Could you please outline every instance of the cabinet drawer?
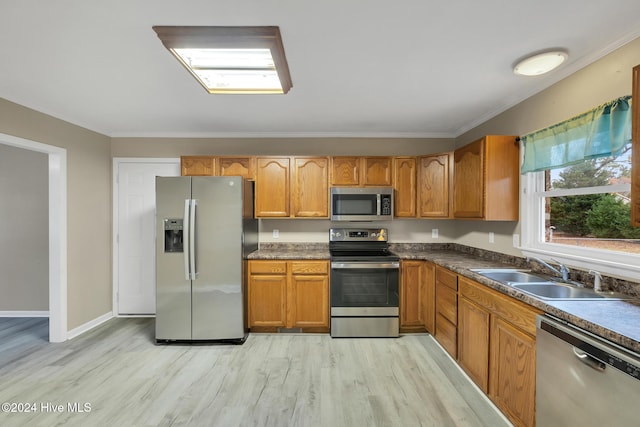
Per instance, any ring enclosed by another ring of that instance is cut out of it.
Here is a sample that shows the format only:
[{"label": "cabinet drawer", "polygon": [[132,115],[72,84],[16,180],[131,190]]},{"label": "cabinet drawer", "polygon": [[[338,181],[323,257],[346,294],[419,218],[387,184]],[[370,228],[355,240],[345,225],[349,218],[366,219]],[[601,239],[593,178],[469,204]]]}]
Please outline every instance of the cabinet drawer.
[{"label": "cabinet drawer", "polygon": [[436,285],[436,312],[450,321],[453,325],[457,325],[457,294],[455,291],[439,282]]},{"label": "cabinet drawer", "polygon": [[249,274],[286,274],[287,270],[287,265],[286,261],[249,261]]},{"label": "cabinet drawer", "polygon": [[291,263],[291,270],[293,274],[301,275],[310,274],[328,274],[328,261],[295,261]]},{"label": "cabinet drawer", "polygon": [[436,281],[446,285],[453,290],[457,290],[457,275],[449,270],[439,267],[437,267],[436,272]]},{"label": "cabinet drawer", "polygon": [[452,357],[457,358],[457,330],[455,325],[450,322],[439,313],[436,316],[436,332],[435,336],[437,340],[445,349]]}]

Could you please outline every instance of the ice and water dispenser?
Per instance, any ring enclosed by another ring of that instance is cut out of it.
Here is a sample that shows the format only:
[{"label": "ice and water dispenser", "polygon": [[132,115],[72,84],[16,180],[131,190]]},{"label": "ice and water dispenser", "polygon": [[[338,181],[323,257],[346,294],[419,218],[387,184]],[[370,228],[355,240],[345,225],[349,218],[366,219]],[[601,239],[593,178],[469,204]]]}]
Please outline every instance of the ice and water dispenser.
[{"label": "ice and water dispenser", "polygon": [[169,218],[164,218],[164,253],[177,252],[183,252],[183,219]]}]

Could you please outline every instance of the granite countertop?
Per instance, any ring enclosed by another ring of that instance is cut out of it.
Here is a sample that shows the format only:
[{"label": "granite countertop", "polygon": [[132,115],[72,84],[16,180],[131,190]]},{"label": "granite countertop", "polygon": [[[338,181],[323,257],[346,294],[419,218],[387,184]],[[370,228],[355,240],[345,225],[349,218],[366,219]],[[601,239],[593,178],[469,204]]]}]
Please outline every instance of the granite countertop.
[{"label": "granite countertop", "polygon": [[328,260],[330,258],[329,245],[321,243],[261,243],[259,249],[249,254],[246,259],[253,260],[277,260],[304,259],[302,260],[324,259]]},{"label": "granite countertop", "polygon": [[[390,244],[390,249],[404,260],[427,260],[446,268],[523,302],[635,352],[640,354],[640,299],[630,300],[579,301],[575,300],[543,300],[480,275],[470,270],[476,268],[528,268],[523,258],[515,257],[454,244]],[[247,259],[329,259],[328,244],[317,243],[311,244],[273,244],[261,244],[260,249],[250,254]]]}]

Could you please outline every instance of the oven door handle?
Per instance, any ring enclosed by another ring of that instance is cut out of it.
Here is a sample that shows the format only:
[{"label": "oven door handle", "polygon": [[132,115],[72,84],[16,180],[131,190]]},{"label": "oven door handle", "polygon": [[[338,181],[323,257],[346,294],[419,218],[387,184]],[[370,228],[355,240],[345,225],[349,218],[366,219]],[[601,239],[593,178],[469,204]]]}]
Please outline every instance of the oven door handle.
[{"label": "oven door handle", "polygon": [[353,262],[349,263],[341,262],[331,262],[331,269],[399,269],[399,262]]}]

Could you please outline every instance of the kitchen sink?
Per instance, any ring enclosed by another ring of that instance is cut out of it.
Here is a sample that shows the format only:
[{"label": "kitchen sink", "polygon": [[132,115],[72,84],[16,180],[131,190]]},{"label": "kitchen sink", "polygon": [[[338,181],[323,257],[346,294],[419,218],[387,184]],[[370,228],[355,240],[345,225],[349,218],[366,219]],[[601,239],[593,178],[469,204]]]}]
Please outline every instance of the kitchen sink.
[{"label": "kitchen sink", "polygon": [[605,296],[587,289],[555,283],[536,284],[526,283],[517,283],[510,286],[541,298],[548,299],[597,299],[597,300],[606,298]]},{"label": "kitchen sink", "polygon": [[486,277],[527,293],[538,298],[549,300],[619,300],[634,299],[634,298],[624,294],[609,291],[601,292],[596,292],[589,288],[583,288],[578,282],[565,283],[551,277],[536,274],[526,270],[514,269],[504,268],[506,269],[470,269],[474,272]]},{"label": "kitchen sink", "polygon": [[549,278],[538,275],[525,270],[513,269],[472,269],[470,270],[488,278],[505,284],[522,283],[546,283],[550,282]]}]

